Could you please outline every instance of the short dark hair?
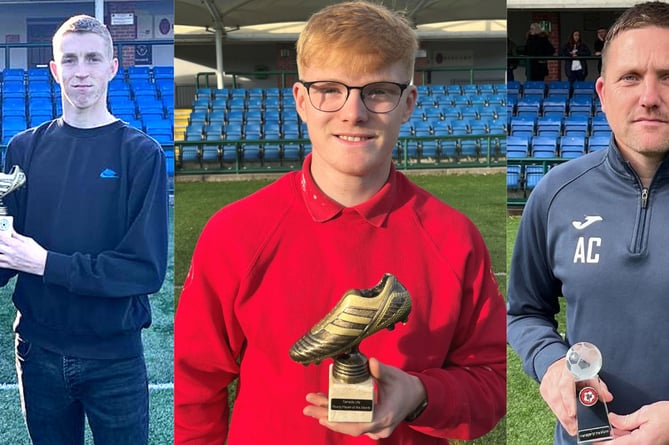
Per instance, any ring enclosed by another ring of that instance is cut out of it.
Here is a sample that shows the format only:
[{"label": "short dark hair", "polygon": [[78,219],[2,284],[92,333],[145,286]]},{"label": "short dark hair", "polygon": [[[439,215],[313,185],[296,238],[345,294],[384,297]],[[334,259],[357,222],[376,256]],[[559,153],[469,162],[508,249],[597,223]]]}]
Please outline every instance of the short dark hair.
[{"label": "short dark hair", "polygon": [[669,29],[669,4],[658,1],[639,3],[623,12],[623,14],[619,17],[608,31],[602,52],[602,74],[605,70],[607,50],[611,42],[623,32],[628,30],[637,29],[655,26]]}]

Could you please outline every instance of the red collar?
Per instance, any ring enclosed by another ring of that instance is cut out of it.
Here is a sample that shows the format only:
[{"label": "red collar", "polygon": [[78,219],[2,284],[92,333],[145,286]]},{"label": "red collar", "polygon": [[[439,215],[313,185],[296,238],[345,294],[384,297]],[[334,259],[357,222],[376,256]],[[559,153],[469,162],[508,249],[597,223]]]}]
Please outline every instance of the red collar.
[{"label": "red collar", "polygon": [[347,208],[331,199],[321,191],[314,181],[310,173],[311,161],[311,153],[304,160],[302,171],[296,177],[299,182],[298,186],[309,213],[316,222],[325,222],[333,219],[345,212],[355,212],[375,227],[381,227],[385,221],[395,202],[396,177],[397,173],[392,163],[388,180],[374,196],[365,202],[353,207]]}]

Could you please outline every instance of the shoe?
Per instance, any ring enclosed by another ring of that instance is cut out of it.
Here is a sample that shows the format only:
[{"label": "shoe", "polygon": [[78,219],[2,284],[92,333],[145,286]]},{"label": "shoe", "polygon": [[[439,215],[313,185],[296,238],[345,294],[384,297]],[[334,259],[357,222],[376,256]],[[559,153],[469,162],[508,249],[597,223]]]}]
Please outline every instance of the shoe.
[{"label": "shoe", "polygon": [[411,298],[405,287],[391,274],[386,274],[374,288],[362,290],[356,289],[347,291],[336,306],[316,325],[290,348],[290,356],[294,361],[307,365],[311,363],[319,363],[326,358],[335,357],[349,352],[365,338],[385,328],[392,330],[396,322],[400,321],[405,323],[411,310]]},{"label": "shoe", "polygon": [[20,188],[24,184],[26,179],[23,171],[16,165],[14,165],[9,173],[0,173],[0,198],[5,196],[16,189]]}]

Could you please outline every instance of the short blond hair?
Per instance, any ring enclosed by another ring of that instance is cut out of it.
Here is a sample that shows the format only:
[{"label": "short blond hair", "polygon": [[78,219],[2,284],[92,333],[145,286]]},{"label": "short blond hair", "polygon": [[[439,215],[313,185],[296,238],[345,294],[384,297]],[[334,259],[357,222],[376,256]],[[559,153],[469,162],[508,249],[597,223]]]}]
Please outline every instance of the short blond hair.
[{"label": "short blond hair", "polygon": [[327,64],[347,66],[355,72],[363,73],[375,71],[399,62],[405,66],[409,81],[413,74],[415,55],[418,45],[417,37],[406,17],[401,13],[382,6],[364,1],[352,1],[332,5],[325,8],[311,16],[297,42],[297,65],[300,72],[313,64]]},{"label": "short blond hair", "polygon": [[113,41],[110,33],[107,27],[101,22],[95,18],[87,15],[77,15],[68,19],[61,25],[53,36],[52,43],[54,59],[56,58],[56,52],[60,47],[60,43],[64,35],[68,33],[91,33],[102,37],[106,44],[106,54],[111,60],[113,57]]}]

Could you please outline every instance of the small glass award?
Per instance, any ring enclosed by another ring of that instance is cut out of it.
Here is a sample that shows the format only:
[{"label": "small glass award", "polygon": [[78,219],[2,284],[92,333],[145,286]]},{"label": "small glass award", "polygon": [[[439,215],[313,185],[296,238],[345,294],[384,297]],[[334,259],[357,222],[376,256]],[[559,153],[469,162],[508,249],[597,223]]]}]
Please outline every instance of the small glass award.
[{"label": "small glass award", "polygon": [[577,429],[577,440],[579,444],[613,439],[611,426],[608,419],[608,411],[606,403],[600,396],[598,391],[599,385],[599,379],[598,374],[602,366],[602,354],[595,345],[585,342],[580,342],[573,345],[566,354],[566,363],[568,370],[575,376],[575,393],[577,400],[576,407]]}]

